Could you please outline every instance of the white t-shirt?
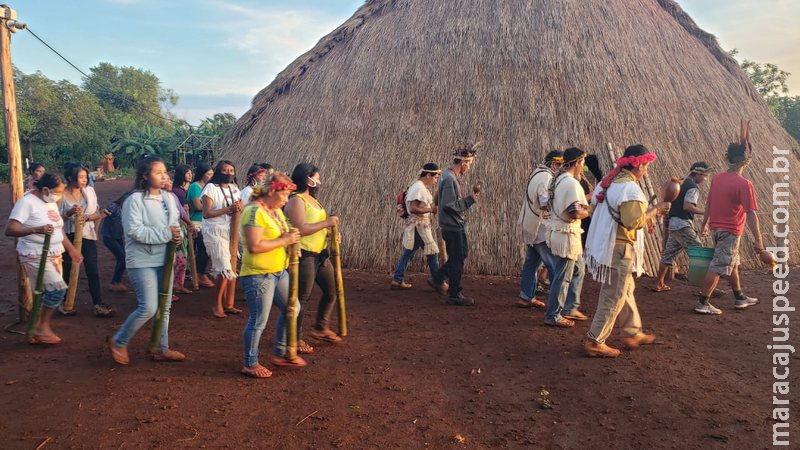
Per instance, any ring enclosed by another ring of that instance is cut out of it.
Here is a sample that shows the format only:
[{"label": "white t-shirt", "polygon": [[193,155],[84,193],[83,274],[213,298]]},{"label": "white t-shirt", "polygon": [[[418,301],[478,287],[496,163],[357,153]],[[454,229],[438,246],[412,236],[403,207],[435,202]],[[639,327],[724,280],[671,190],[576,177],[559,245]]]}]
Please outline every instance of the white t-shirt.
[{"label": "white t-shirt", "polygon": [[[26,227],[33,228],[51,224],[55,227],[50,243],[48,255],[59,255],[64,252],[63,241],[63,229],[64,223],[59,213],[58,205],[54,203],[45,203],[30,191],[16,202],[10,214],[9,220],[16,220]],[[17,251],[19,255],[28,256],[41,256],[45,234],[33,234],[18,238]]]},{"label": "white t-shirt", "polygon": [[424,221],[430,221],[430,213],[425,213],[420,215],[411,213],[411,203],[414,201],[420,201],[423,207],[430,207],[433,203],[433,196],[430,191],[421,180],[418,180],[409,187],[406,196],[406,207],[411,217],[416,217]]},{"label": "white t-shirt", "polygon": [[[202,203],[205,196],[212,200],[212,210],[225,208],[230,206],[236,201],[241,200],[241,193],[236,185],[231,183],[224,190],[215,184],[209,183],[203,188],[200,198]],[[218,230],[230,228],[231,216],[226,214],[209,219],[203,219],[203,226],[209,230],[214,229]]]},{"label": "white t-shirt", "polygon": [[243,202],[243,206],[247,205],[251,202],[251,198],[253,190],[253,186],[252,186],[247,185],[249,186],[247,186],[241,190],[241,198]]}]

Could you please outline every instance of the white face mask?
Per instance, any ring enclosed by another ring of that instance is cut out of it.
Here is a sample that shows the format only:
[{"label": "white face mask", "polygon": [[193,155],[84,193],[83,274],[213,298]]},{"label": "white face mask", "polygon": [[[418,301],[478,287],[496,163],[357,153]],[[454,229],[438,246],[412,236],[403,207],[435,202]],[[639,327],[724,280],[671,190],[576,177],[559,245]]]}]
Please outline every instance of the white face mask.
[{"label": "white face mask", "polygon": [[47,203],[56,203],[61,200],[62,196],[61,194],[55,194],[51,192],[47,193],[49,194],[43,194],[42,197],[43,201]]}]

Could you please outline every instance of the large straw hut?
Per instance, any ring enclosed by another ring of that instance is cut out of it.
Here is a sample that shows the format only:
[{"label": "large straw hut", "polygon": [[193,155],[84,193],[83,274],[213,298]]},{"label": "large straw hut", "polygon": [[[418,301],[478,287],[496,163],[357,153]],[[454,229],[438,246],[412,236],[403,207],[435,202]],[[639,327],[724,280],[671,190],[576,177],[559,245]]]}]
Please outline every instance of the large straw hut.
[{"label": "large straw hut", "polygon": [[[755,161],[746,173],[756,185],[766,243],[775,243],[771,235],[773,183],[784,181],[782,175],[766,173],[765,167],[772,165],[772,148],[787,149],[791,167],[798,167],[798,143],[780,126],[737,63],[672,0],[457,0],[369,0],[349,19],[286,68],[254,98],[251,109],[241,117],[223,142],[224,156],[242,168],[256,161],[267,161],[288,172],[297,162],[311,161],[323,169],[322,201],[343,219],[345,263],[350,267],[391,270],[399,253],[400,220],[394,215],[395,196],[415,178],[419,167],[428,160],[448,165],[453,150],[467,139],[481,140],[482,149],[466,181],[483,180],[485,196],[468,215],[470,254],[466,271],[474,273],[518,274],[521,256],[516,222],[529,172],[549,149],[578,145],[598,155],[607,173],[614,151],[618,156],[627,144],[644,143],[660,155],[650,174],[655,189],[671,175],[684,176],[692,162],[702,159],[725,171],[724,152],[743,118],[750,119]],[[659,252],[658,234],[649,237],[649,269],[653,271]],[[789,225],[795,237],[800,218],[795,205]],[[800,198],[798,182],[791,186],[791,199]],[[754,258],[745,258],[745,266],[755,267]]]}]

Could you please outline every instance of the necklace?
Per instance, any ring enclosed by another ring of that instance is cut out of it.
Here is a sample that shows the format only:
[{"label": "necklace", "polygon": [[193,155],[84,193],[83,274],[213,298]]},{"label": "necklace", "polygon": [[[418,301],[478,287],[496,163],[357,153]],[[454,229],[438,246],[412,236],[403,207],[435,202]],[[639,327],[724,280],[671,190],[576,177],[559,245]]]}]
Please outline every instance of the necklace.
[{"label": "necklace", "polygon": [[285,223],[285,221],[281,220],[279,214],[272,209],[268,207],[263,203],[259,202],[260,207],[262,208],[278,227],[282,233],[289,232],[288,227]]}]

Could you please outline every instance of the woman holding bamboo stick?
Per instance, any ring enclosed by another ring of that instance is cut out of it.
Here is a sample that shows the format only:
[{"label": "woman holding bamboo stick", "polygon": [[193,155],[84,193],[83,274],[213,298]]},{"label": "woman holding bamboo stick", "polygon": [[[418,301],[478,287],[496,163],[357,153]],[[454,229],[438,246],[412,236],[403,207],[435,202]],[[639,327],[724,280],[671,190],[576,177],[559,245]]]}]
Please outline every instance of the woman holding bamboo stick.
[{"label": "woman holding bamboo stick", "polygon": [[[145,323],[156,315],[158,304],[159,288],[165,276],[170,281],[166,299],[171,297],[173,272],[165,273],[167,246],[169,242],[179,243],[182,238],[179,226],[179,212],[170,192],[162,190],[166,183],[167,177],[166,167],[162,159],[157,157],[146,157],[137,164],[136,178],[133,192],[124,202],[122,212],[128,275],[136,294],[138,306],[125,321],[119,330],[109,341],[109,347],[114,361],[123,365],[129,364],[128,345],[133,336]],[[164,316],[158,348],[151,354],[154,361],[182,361],[186,357],[181,353],[168,348],[168,331],[170,303],[168,299]]]},{"label": "woman holding bamboo stick", "polygon": [[295,167],[292,174],[292,181],[297,187],[295,194],[288,201],[285,210],[292,226],[299,229],[301,237],[300,243],[301,253],[299,264],[299,296],[301,311],[298,315],[297,326],[298,339],[297,348],[299,353],[304,354],[313,353],[313,348],[301,339],[303,317],[302,313],[311,297],[315,283],[322,289],[322,296],[319,303],[314,329],[308,334],[317,340],[335,344],[340,342],[342,338],[329,328],[330,316],[335,305],[336,293],[334,273],[327,249],[328,242],[328,228],[338,225],[339,219],[335,216],[328,216],[324,208],[316,198],[316,193],[321,183],[319,169],[312,164],[302,163]]},{"label": "woman holding bamboo stick", "polygon": [[[88,168],[73,163],[65,165],[65,177],[68,184],[60,203],[60,212],[64,221],[64,231],[71,242],[75,242],[76,233],[82,233],[82,242],[80,251],[83,256],[83,265],[88,279],[89,289],[93,304],[93,314],[97,317],[110,317],[116,313],[116,309],[103,303],[97,251],[97,223],[105,216],[98,206],[98,199],[93,187],[88,186]],[[72,260],[67,254],[64,259],[64,281],[68,283],[72,266]],[[77,214],[84,214],[84,224],[81,231],[76,229]],[[61,305],[58,310],[63,314],[68,315],[74,314],[75,310],[67,310]]]},{"label": "woman holding bamboo stick", "polygon": [[215,287],[214,283],[208,276],[207,272],[209,259],[201,231],[203,219],[203,206],[201,198],[202,191],[206,185],[211,179],[214,173],[212,167],[205,163],[200,163],[195,167],[193,180],[187,191],[187,201],[189,205],[189,209],[190,219],[196,234],[194,241],[196,260],[196,265],[199,277],[198,278],[199,286],[207,288]]},{"label": "woman holding bamboo stick", "polygon": [[285,174],[275,172],[265,186],[254,186],[251,202],[244,210],[242,217],[241,231],[244,238],[244,248],[241,271],[241,281],[246,297],[249,314],[248,320],[244,333],[244,365],[241,372],[245,375],[255,378],[268,378],[272,372],[258,362],[260,337],[266,326],[270,309],[273,303],[277,306],[280,312],[276,325],[275,347],[269,361],[276,366],[302,367],[307,363],[299,356],[290,357],[287,350],[287,319],[287,303],[289,299],[289,276],[286,270],[289,262],[287,247],[300,241],[300,232],[291,230],[281,209],[286,203],[292,190],[296,187]]},{"label": "woman holding bamboo stick", "polygon": [[242,203],[237,185],[234,164],[224,160],[218,163],[211,179],[201,193],[201,199],[203,206],[203,221],[202,232],[207,252],[211,260],[211,273],[216,279],[215,304],[212,310],[214,316],[218,318],[225,318],[229,314],[241,314],[242,311],[234,307],[236,268],[232,261],[232,256],[230,246],[232,216],[240,213],[242,209]]},{"label": "woman holding bamboo stick", "polygon": [[50,239],[47,262],[44,269],[44,289],[41,312],[33,334],[29,339],[30,344],[57,344],[62,341],[53,331],[50,324],[53,313],[63,300],[67,290],[67,286],[62,277],[62,255],[65,251],[71,255],[73,261],[79,265],[84,257],[75,250],[63,232],[64,223],[60,215],[57,203],[65,191],[66,183],[59,175],[46,173],[35,184],[33,190],[29,191],[15,203],[8,220],[5,235],[18,238],[16,248],[19,260],[32,286],[36,286],[36,277],[39,270],[46,235],[50,235]]}]

